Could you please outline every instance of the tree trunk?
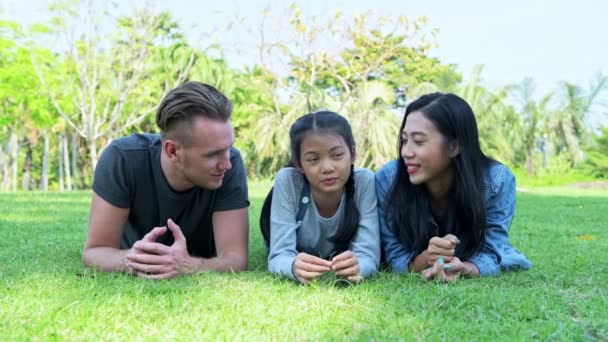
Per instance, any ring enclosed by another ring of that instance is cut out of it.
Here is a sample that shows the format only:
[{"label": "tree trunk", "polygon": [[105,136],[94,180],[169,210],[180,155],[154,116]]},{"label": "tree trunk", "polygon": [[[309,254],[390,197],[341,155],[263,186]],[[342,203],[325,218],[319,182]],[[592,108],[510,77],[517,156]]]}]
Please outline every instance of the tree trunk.
[{"label": "tree trunk", "polygon": [[63,150],[64,166],[64,170],[66,181],[66,185],[67,191],[72,191],[72,185],[70,171],[70,166],[68,149],[69,149],[68,143],[68,139],[67,135],[63,136],[62,135],[63,143]]},{"label": "tree trunk", "polygon": [[78,183],[77,161],[78,159],[78,134],[74,132],[72,134],[71,156],[71,172],[72,178],[74,181],[74,188],[79,188]]},{"label": "tree trunk", "polygon": [[24,191],[29,191],[30,189],[31,174],[32,158],[32,154],[31,145],[29,141],[26,141],[27,150],[26,155],[26,157],[22,170],[21,189]]},{"label": "tree trunk", "polygon": [[11,189],[14,193],[17,189],[18,169],[18,155],[19,149],[18,140],[17,136],[14,131],[11,134],[10,139],[11,167],[12,174],[11,179]]},{"label": "tree trunk", "polygon": [[97,150],[96,146],[95,141],[94,139],[89,139],[91,140],[88,140],[90,156],[91,164],[93,172],[95,171],[96,166],[98,158],[97,154]]},{"label": "tree trunk", "polygon": [[42,161],[40,186],[41,190],[47,192],[48,190],[48,166],[49,144],[49,134],[48,132],[44,132],[44,147]]},{"label": "tree trunk", "polygon": [[2,186],[1,190],[3,191],[7,191],[8,189],[8,167],[6,155],[4,152],[4,148],[0,144],[0,167],[2,170]]},{"label": "tree trunk", "polygon": [[526,150],[526,155],[525,166],[528,175],[532,175],[535,174],[535,170],[534,153],[534,148],[529,146],[528,146]]},{"label": "tree trunk", "polygon": [[574,169],[584,158],[583,150],[581,150],[578,138],[575,134],[570,121],[563,120],[561,125],[563,130],[565,139],[568,146],[569,151],[571,158],[571,165]]},{"label": "tree trunk", "polygon": [[80,178],[80,183],[83,188],[89,188],[90,186],[89,182],[90,178],[90,173],[91,169],[88,164],[89,164],[89,159],[87,158],[86,160],[81,158],[82,159],[78,162]]},{"label": "tree trunk", "polygon": [[64,172],[63,167],[64,169],[62,152],[63,148],[63,136],[59,134],[58,145],[58,163],[59,183],[59,188],[60,192],[64,192]]}]

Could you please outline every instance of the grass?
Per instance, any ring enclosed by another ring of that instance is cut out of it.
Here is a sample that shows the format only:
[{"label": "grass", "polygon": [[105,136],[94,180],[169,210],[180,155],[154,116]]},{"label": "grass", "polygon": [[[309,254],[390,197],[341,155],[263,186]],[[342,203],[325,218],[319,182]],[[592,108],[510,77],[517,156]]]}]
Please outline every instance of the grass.
[{"label": "grass", "polygon": [[90,193],[50,194],[33,193],[0,194],[0,340],[165,340],[382,340],[387,339],[420,340],[608,340],[608,269],[606,259],[608,248],[608,193],[581,191],[566,188],[533,190],[518,194],[517,216],[512,226],[510,241],[535,264],[530,271],[504,274],[497,278],[469,279],[450,285],[424,282],[416,275],[394,275],[386,271],[358,286],[342,286],[328,276],[308,286],[299,286],[293,282],[267,273],[264,249],[257,224],[261,205],[267,189],[266,185],[253,184],[250,194],[251,208],[250,271],[237,274],[207,273],[165,281],[151,281],[120,274],[101,273],[83,268],[80,261],[80,251],[85,237]]}]

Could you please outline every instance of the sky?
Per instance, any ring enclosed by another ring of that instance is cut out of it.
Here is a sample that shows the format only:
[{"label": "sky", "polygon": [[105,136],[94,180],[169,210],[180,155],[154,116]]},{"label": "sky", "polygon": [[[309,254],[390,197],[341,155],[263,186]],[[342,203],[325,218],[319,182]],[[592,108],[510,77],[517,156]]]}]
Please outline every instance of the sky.
[{"label": "sky", "polygon": [[[404,15],[411,19],[423,16],[428,17],[428,26],[439,29],[437,40],[439,46],[429,53],[444,63],[455,64],[466,80],[475,65],[483,63],[482,84],[490,88],[521,82],[524,78],[532,78],[537,85],[537,98],[556,88],[559,82],[567,81],[587,88],[597,72],[608,74],[608,22],[605,18],[608,11],[608,1],[598,0],[522,0],[500,1],[474,0],[403,0],[399,1],[379,0],[310,0],[306,1],[295,1],[302,10],[304,17],[321,16],[339,9],[347,15],[372,10],[381,15]],[[275,16],[287,13],[284,9],[292,2],[280,1],[230,0],[204,1],[170,0],[166,1],[150,1],[158,9],[169,9],[191,35],[203,39],[199,32],[217,31],[236,17],[246,18],[253,28],[261,22],[263,10],[270,9]],[[0,17],[25,23],[45,20],[45,0],[0,0]],[[222,31],[222,41],[245,46],[253,38],[237,30]],[[592,122],[604,121],[604,114],[593,113]],[[243,63],[242,57],[228,56],[235,65]]]}]

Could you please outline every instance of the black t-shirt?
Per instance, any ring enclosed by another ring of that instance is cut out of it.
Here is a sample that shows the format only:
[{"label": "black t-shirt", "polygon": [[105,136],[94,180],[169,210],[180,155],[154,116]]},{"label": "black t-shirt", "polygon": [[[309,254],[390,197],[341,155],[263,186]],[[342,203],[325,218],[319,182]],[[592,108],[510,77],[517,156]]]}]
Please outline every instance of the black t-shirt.
[{"label": "black t-shirt", "polygon": [[[168,184],[162,172],[160,164],[160,155],[162,148],[160,137],[155,134],[135,134],[114,141],[103,151],[96,168],[92,188],[100,197],[116,207],[131,209],[124,228],[120,248],[128,249],[156,226],[166,226],[169,217],[179,225],[187,241],[187,247],[191,256],[212,257],[216,255],[216,251],[212,223],[212,214],[217,211],[224,211],[249,207],[246,173],[240,153],[236,148],[230,148],[230,161],[233,167],[226,172],[221,187],[216,190],[203,189],[197,186],[183,193],[174,192]],[[173,235],[169,231],[156,241],[169,245],[173,243]]]}]

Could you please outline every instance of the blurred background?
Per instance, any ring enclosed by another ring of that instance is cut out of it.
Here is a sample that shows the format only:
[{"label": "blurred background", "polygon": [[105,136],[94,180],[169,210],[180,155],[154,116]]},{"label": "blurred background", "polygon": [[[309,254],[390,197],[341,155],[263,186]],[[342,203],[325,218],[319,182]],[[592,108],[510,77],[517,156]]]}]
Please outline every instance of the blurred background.
[{"label": "blurred background", "polygon": [[243,154],[251,180],[268,180],[289,160],[288,129],[297,116],[324,108],[346,115],[353,127],[359,151],[358,166],[376,169],[397,156],[398,127],[406,105],[423,94],[437,91],[457,93],[470,103],[477,117],[484,152],[509,166],[516,173],[519,186],[569,185],[608,188],[608,41],[608,26],[603,23],[608,3],[596,1],[511,1],[507,3],[480,1],[370,1],[182,1],[116,2],[102,1],[0,1],[0,191],[67,191],[89,188],[97,161],[105,146],[115,138],[137,132],[158,132],[154,122],[156,107],[166,92],[188,79],[215,85],[233,101],[236,144]]}]

